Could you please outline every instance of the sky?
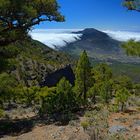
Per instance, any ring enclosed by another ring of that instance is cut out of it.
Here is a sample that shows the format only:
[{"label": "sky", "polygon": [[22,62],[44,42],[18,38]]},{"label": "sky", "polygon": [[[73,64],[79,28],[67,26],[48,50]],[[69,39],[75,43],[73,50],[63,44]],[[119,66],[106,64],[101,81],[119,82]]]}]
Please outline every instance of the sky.
[{"label": "sky", "polygon": [[60,11],[65,17],[66,21],[62,23],[54,22],[44,22],[39,25],[35,26],[35,29],[77,29],[90,28],[94,28],[104,30],[119,30],[136,31],[140,31],[140,12],[133,11],[129,11],[121,5],[123,0],[57,0],[60,6],[61,6]]}]

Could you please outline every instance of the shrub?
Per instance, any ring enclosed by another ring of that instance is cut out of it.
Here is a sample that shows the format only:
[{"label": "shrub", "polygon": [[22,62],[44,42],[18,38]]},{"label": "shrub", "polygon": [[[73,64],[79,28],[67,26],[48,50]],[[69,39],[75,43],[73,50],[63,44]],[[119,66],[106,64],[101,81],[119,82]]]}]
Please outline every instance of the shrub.
[{"label": "shrub", "polygon": [[115,96],[116,103],[119,105],[121,105],[121,111],[125,111],[124,110],[125,105],[128,100],[130,96],[130,95],[129,91],[125,88],[120,88],[122,89],[118,89]]},{"label": "shrub", "polygon": [[4,117],[4,110],[0,109],[0,118],[3,117]]},{"label": "shrub", "polygon": [[84,131],[88,128],[90,124],[89,123],[88,121],[82,121],[81,124],[82,128],[83,126]]},{"label": "shrub", "polygon": [[64,78],[62,78],[59,82],[56,87],[50,88],[46,87],[42,88],[39,94],[39,98],[41,103],[41,107],[39,112],[42,116],[45,113],[50,113],[48,114],[57,113],[62,113],[66,112],[71,111],[75,108],[77,104],[76,105],[76,100],[75,95],[72,91],[72,85]]}]

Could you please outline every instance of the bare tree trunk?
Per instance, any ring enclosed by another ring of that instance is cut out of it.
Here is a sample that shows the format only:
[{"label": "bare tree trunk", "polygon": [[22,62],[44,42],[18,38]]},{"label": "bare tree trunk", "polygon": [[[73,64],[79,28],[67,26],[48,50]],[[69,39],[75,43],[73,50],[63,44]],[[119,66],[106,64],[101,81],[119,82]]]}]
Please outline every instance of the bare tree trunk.
[{"label": "bare tree trunk", "polygon": [[84,91],[83,92],[84,96],[84,100],[86,100],[86,94],[87,90],[86,83],[86,75],[84,71],[84,82],[83,80],[84,84]]},{"label": "bare tree trunk", "polygon": [[121,110],[123,113],[124,109],[124,103],[122,103],[121,106]]}]

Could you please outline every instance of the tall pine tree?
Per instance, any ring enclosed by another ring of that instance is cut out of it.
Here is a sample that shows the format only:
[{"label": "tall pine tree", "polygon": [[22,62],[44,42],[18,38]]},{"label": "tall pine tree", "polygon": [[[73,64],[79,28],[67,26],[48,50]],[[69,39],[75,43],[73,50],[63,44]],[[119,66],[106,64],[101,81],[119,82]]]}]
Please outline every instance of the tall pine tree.
[{"label": "tall pine tree", "polygon": [[76,80],[75,81],[75,90],[79,97],[81,97],[85,101],[87,97],[87,92],[89,88],[90,88],[92,83],[91,76],[91,68],[90,64],[89,59],[85,50],[84,50],[80,57],[76,68],[75,75]]}]

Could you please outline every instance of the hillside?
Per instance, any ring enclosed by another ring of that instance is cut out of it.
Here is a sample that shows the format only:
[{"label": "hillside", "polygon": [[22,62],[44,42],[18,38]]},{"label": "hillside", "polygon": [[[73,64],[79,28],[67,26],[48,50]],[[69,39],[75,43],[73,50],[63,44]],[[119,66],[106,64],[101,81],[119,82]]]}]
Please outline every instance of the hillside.
[{"label": "hillside", "polygon": [[74,32],[72,33],[78,34],[82,34],[81,39],[76,41],[72,43],[67,43],[67,45],[59,49],[62,51],[67,52],[74,55],[79,55],[82,50],[86,50],[88,53],[89,57],[96,59],[94,60],[112,61],[116,61],[126,63],[139,63],[140,61],[140,59],[136,57],[129,57],[125,54],[124,50],[120,47],[121,43],[121,42],[116,40],[112,38],[108,35],[105,33],[100,31],[93,28],[88,28],[82,31]]},{"label": "hillside", "polygon": [[34,40],[30,40],[22,43],[15,43],[6,47],[7,50],[12,50],[8,52],[4,49],[1,48],[0,53],[6,53],[11,55],[11,54],[15,53],[15,54],[8,58],[7,61],[7,66],[4,71],[9,73],[15,77],[16,77],[17,81],[21,84],[28,86],[38,85],[45,80],[45,77],[51,73],[57,70],[65,67],[66,65],[71,63],[72,61],[72,59],[67,55],[66,55],[63,53],[53,50],[45,45],[39,42]]},{"label": "hillside", "polygon": [[[4,96],[1,96],[2,106],[0,122],[0,139],[7,140],[13,140],[17,139],[30,140],[33,138],[37,140],[42,140],[46,139],[55,140],[69,140],[106,139],[114,139],[132,138],[139,139],[138,131],[139,132],[139,93],[138,89],[134,90],[132,97],[125,92],[127,100],[124,104],[129,103],[131,104],[123,110],[120,109],[120,104],[114,104],[113,100],[117,100],[115,90],[119,91],[122,87],[131,92],[134,86],[140,86],[134,84],[131,80],[123,75],[123,77],[119,77],[120,73],[114,72],[116,77],[115,80],[112,74],[112,70],[105,64],[99,65],[96,67],[91,67],[89,63],[89,59],[85,51],[83,52],[76,66],[75,74],[77,71],[79,76],[78,78],[74,74],[69,64],[73,64],[74,60],[69,56],[61,52],[53,50],[39,42],[34,40],[29,40],[23,42],[11,44],[4,48],[0,48],[0,56],[5,56],[7,59],[7,67],[1,74],[1,88],[2,86],[1,95],[4,90]],[[90,89],[87,92],[90,93],[84,103],[81,95],[77,96],[78,90],[75,90],[79,86],[82,90],[83,80],[79,81],[83,76],[88,66],[88,78],[86,81],[91,82],[86,86]],[[14,83],[9,80],[7,85],[3,75],[6,72],[13,75],[20,84],[18,84],[19,87],[15,88],[15,92],[12,91]],[[94,94],[95,83],[100,90],[97,90],[98,94]],[[79,82],[77,87],[74,83],[78,79]],[[116,71],[120,68],[119,64],[115,64],[118,68]],[[66,78],[59,77],[63,74]],[[5,90],[9,87],[10,92]],[[85,103],[89,106],[84,108]],[[23,88],[19,85],[21,84],[25,86]],[[84,62],[84,66],[80,62]],[[69,82],[65,80],[69,78]],[[35,85],[42,85],[40,87]],[[60,82],[57,78],[61,79]],[[132,133],[128,133],[129,130]]]}]

